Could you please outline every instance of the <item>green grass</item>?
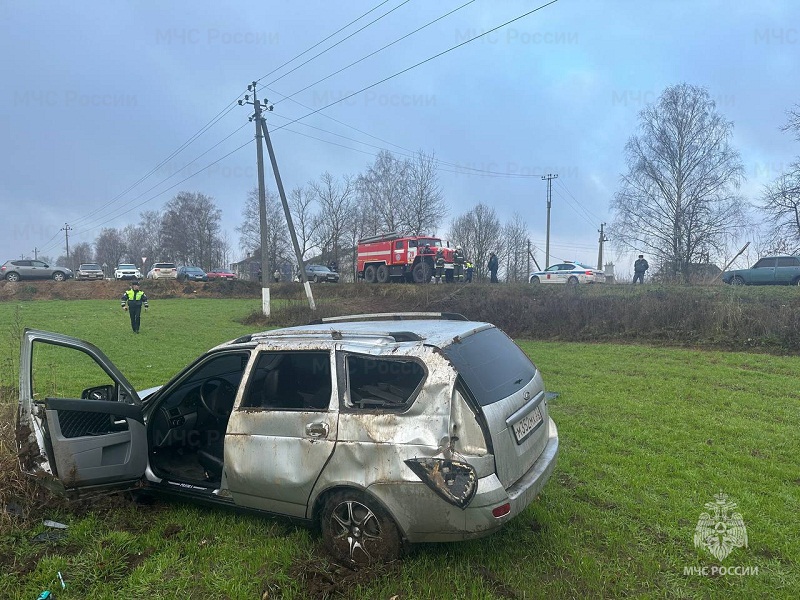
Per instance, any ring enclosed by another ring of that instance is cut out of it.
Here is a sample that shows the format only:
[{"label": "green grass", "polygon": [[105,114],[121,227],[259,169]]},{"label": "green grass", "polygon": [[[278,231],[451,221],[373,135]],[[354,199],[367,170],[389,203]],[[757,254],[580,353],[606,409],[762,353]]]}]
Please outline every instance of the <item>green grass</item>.
[{"label": "green grass", "polygon": [[[420,545],[403,562],[356,575],[327,567],[319,551],[320,539],[313,531],[284,521],[166,500],[144,507],[120,503],[119,508],[56,509],[21,523],[10,520],[0,531],[0,597],[30,599],[49,586],[60,598],[258,598],[267,590],[270,598],[320,598],[336,593],[348,598],[583,598],[612,597],[659,598],[796,598],[800,589],[800,538],[797,534],[797,515],[800,511],[800,441],[800,358],[622,345],[521,341],[521,345],[542,371],[549,390],[560,393],[549,405],[561,437],[560,465],[539,499],[500,533],[472,542]],[[138,387],[161,383],[210,346],[251,330],[235,321],[257,307],[257,300],[161,300],[143,317],[142,334],[134,336],[118,303],[96,301],[23,303],[17,319],[15,306],[0,303],[0,322],[12,331],[14,323],[68,333],[96,343]],[[735,549],[721,565],[758,568],[758,575],[707,577],[683,574],[685,568],[719,565],[709,553],[693,548],[693,532],[701,511],[721,489],[737,502],[748,530],[749,548]],[[45,517],[68,523],[67,537],[55,544],[32,543]],[[59,570],[69,585],[63,592],[53,584]]]}]

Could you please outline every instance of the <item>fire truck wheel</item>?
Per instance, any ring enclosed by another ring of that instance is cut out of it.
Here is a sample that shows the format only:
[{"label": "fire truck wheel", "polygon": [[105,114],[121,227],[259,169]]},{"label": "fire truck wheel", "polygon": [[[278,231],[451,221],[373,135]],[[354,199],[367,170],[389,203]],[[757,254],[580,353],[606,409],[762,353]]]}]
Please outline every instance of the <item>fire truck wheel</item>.
[{"label": "fire truck wheel", "polygon": [[421,262],[414,266],[412,273],[414,283],[427,283],[430,279],[430,270],[425,263],[421,263]]},{"label": "fire truck wheel", "polygon": [[385,283],[389,282],[389,271],[387,265],[381,265],[377,268],[376,277],[378,283]]},{"label": "fire truck wheel", "polygon": [[374,283],[376,278],[376,270],[374,265],[370,265],[365,268],[364,273],[364,278],[367,283]]}]

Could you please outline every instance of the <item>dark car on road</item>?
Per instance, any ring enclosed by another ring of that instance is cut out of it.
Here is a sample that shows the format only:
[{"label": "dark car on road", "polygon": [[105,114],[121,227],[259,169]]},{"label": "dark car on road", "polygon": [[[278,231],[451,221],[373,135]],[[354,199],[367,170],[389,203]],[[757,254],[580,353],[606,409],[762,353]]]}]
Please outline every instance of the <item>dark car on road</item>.
[{"label": "dark car on road", "polygon": [[722,282],[733,285],[800,285],[800,256],[775,256],[760,258],[750,269],[741,269],[726,271],[722,273]]},{"label": "dark car on road", "polygon": [[177,272],[177,279],[181,281],[208,281],[209,279],[208,275],[201,268],[192,266],[181,266]]},{"label": "dark car on road", "polygon": [[310,264],[305,266],[305,272],[307,280],[317,283],[322,282],[327,282],[338,283],[339,279],[339,275],[337,272],[333,271],[326,266],[313,264]]},{"label": "dark car on road", "polygon": [[56,281],[62,281],[73,277],[73,270],[63,267],[53,266],[38,260],[21,259],[8,261],[0,267],[0,279],[5,279],[9,281],[18,281],[21,279],[52,279]]}]

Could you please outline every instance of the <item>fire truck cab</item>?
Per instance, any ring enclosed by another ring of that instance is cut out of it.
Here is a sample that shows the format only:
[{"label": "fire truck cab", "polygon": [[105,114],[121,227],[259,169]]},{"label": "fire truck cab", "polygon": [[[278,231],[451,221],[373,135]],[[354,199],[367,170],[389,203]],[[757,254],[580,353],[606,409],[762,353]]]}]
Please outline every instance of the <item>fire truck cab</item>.
[{"label": "fire truck cab", "polygon": [[405,281],[418,283],[429,282],[434,273],[434,268],[437,250],[442,249],[445,261],[445,269],[453,269],[453,249],[439,238],[431,236],[404,236],[394,233],[359,239],[357,253],[357,276],[368,283],[387,283],[391,281]]}]

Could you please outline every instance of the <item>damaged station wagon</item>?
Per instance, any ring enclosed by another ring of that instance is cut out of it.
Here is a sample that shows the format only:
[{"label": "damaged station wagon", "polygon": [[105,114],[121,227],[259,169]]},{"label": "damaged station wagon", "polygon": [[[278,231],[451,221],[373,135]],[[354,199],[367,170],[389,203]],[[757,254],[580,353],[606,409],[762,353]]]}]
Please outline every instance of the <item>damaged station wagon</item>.
[{"label": "damaged station wagon", "polygon": [[319,525],[326,548],[338,559],[357,565],[396,558],[409,543],[464,540],[494,533],[535,499],[555,468],[559,442],[557,429],[548,412],[546,391],[539,370],[508,336],[490,323],[472,322],[454,314],[402,313],[336,317],[312,324],[246,335],[210,350],[162,386],[137,393],[122,373],[92,344],[56,333],[26,329],[22,342],[17,443],[22,469],[58,492],[73,496],[108,490],[145,489],[305,520]]}]

